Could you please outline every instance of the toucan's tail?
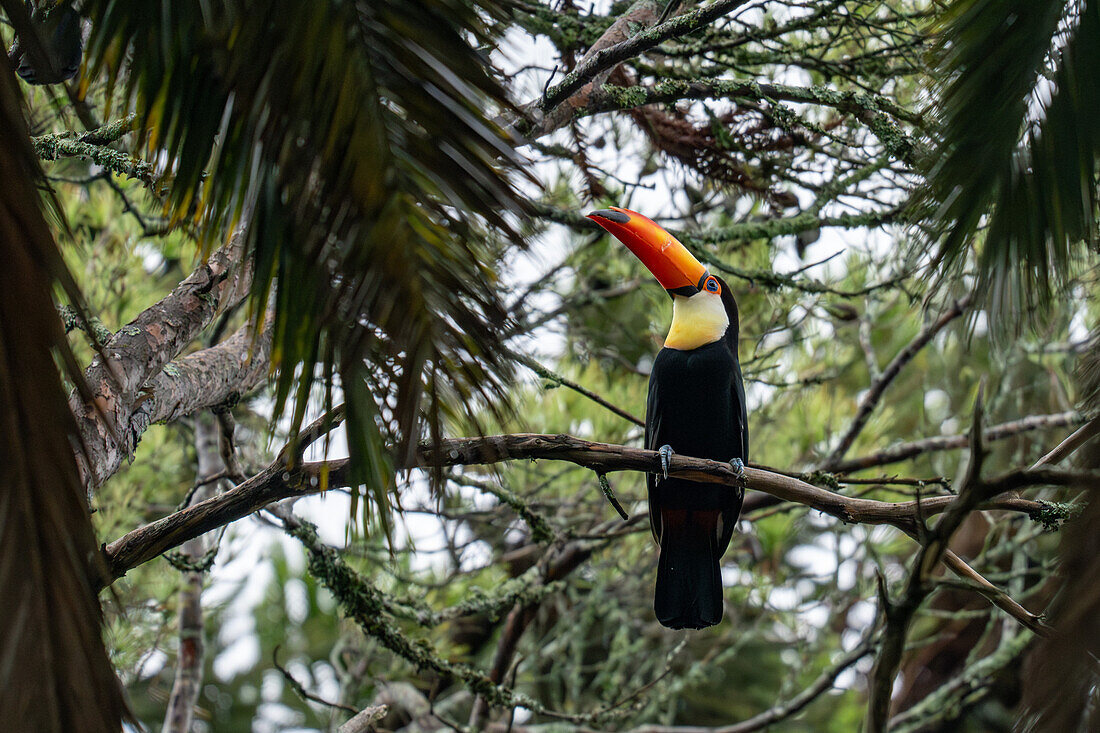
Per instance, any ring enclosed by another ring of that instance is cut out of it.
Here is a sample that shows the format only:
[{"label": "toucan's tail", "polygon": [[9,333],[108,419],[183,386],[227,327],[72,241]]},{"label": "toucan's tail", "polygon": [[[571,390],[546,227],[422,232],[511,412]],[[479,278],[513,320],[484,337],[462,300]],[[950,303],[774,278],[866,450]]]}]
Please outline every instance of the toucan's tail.
[{"label": "toucan's tail", "polygon": [[718,624],[723,615],[720,553],[717,543],[717,529],[720,512],[716,510],[663,509],[661,513],[662,530],[660,555],[657,572],[654,607],[657,618],[662,625],[673,629],[702,628]]}]

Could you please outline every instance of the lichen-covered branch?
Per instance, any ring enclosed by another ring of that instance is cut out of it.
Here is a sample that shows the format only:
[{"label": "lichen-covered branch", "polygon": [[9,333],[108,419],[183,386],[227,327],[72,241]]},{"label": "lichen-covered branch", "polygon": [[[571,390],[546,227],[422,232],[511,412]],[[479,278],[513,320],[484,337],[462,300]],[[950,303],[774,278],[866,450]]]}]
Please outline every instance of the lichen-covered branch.
[{"label": "lichen-covered branch", "polygon": [[542,111],[549,111],[568,98],[602,71],[607,70],[672,38],[686,34],[709,24],[747,2],[747,0],[718,0],[711,4],[684,14],[641,32],[629,39],[590,55],[559,83],[548,90],[541,101]]},{"label": "lichen-covered branch", "polygon": [[892,718],[888,729],[894,733],[916,733],[935,725],[938,720],[952,720],[964,706],[972,706],[991,693],[997,683],[997,678],[1011,665],[1020,664],[1024,654],[1036,640],[1033,635],[1025,632],[1007,636],[993,652],[970,665],[951,681],[933,692],[917,704]]},{"label": "lichen-covered branch", "polygon": [[[593,71],[589,77],[580,81],[577,87],[561,99],[567,104],[556,103],[547,107],[543,101],[535,101],[526,106],[524,113],[528,119],[537,122],[527,132],[531,138],[545,135],[565,125],[573,116],[573,109],[586,105],[594,88],[605,82],[611,70],[610,66],[601,70]],[[633,28],[650,26],[657,21],[659,9],[656,0],[636,0],[624,13],[614,20],[592,44],[580,62],[578,69],[590,63],[592,59],[610,49],[618,47],[627,40]],[[557,19],[569,19],[566,13],[556,12]]]},{"label": "lichen-covered branch", "polygon": [[411,640],[388,617],[382,595],[369,580],[347,566],[336,551],[320,542],[314,527],[304,522],[290,519],[285,513],[287,531],[303,542],[309,554],[308,566],[310,573],[329,589],[345,612],[368,634],[392,652],[420,669],[427,669],[442,675],[453,676],[461,680],[474,693],[501,706],[522,706],[534,712],[558,718],[580,722],[590,719],[589,715],[571,715],[549,710],[530,697],[498,683],[470,665],[444,659],[427,644]]},{"label": "lichen-covered branch", "polygon": [[[308,463],[289,469],[277,462],[226,493],[187,508],[128,533],[105,547],[112,579],[195,536],[248,515],[278,500],[321,492],[321,475],[327,476],[328,488],[349,486],[348,462],[344,460]],[[660,463],[657,451],[587,441],[567,435],[513,434],[476,438],[447,439],[434,446],[420,446],[417,466],[485,465],[510,460],[542,459],[567,461],[595,471],[658,471]],[[929,497],[921,501],[887,502],[846,496],[782,474],[750,467],[745,469],[747,487],[811,507],[848,523],[885,524],[911,529],[918,520],[944,512],[957,498],[953,496]],[[740,479],[726,463],[674,454],[669,465],[670,474],[698,481],[738,486]],[[1045,469],[1015,471],[986,484],[1002,492],[1030,485],[1076,485],[1089,479],[1092,474]],[[1040,512],[1044,508],[1041,503],[1013,497],[992,499],[992,494],[985,497],[986,507],[1027,513]]]},{"label": "lichen-covered branch", "polygon": [[116,150],[99,141],[99,134],[103,127],[80,136],[58,135],[45,136],[35,139],[35,151],[42,160],[56,160],[60,158],[78,158],[90,161],[116,174],[140,181],[147,186],[156,190],[159,182],[156,171],[152,165],[127,153]]},{"label": "lichen-covered branch", "polygon": [[55,155],[57,143],[68,140],[98,146],[106,145],[116,142],[128,133],[134,130],[134,123],[137,118],[136,114],[131,114],[113,122],[107,123],[82,132],[67,131],[42,135],[31,139],[32,144],[38,156],[51,160],[59,156]]},{"label": "lichen-covered branch", "polygon": [[249,326],[240,329],[224,341],[214,346],[194,352],[168,364],[147,383],[145,392],[150,398],[139,407],[139,412],[148,404],[148,421],[154,423],[170,421],[199,411],[235,401],[267,380],[271,371],[270,355],[272,338],[270,318],[259,337],[255,336],[253,329]]},{"label": "lichen-covered branch", "polygon": [[880,96],[858,91],[839,91],[820,86],[806,87],[715,79],[682,80],[666,79],[652,86],[619,87],[607,84],[594,91],[590,105],[575,108],[574,114],[580,116],[614,111],[635,109],[648,104],[664,104],[684,100],[720,99],[766,101],[770,102],[783,101],[803,103],[829,107],[854,116],[870,128],[893,158],[911,163],[921,147],[890,118],[895,118],[914,124],[922,124],[919,116]]}]

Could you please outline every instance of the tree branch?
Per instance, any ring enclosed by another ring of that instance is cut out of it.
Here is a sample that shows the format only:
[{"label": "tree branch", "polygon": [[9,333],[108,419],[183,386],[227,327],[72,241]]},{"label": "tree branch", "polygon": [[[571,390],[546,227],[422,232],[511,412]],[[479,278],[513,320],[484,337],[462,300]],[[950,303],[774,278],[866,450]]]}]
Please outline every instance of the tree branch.
[{"label": "tree branch", "polygon": [[747,0],[718,0],[710,5],[684,14],[641,32],[629,39],[588,56],[558,84],[549,89],[539,105],[544,112],[548,112],[592,80],[596,75],[648,50],[667,40],[689,33],[710,23],[747,2]]},{"label": "tree branch", "polygon": [[737,98],[767,101],[775,100],[820,105],[853,114],[861,119],[867,119],[873,114],[884,113],[915,125],[923,123],[919,115],[901,107],[882,96],[856,91],[841,91],[819,86],[802,87],[722,79],[702,79],[696,80],[666,79],[652,86],[619,87],[607,84],[599,89],[595,102],[586,110],[591,113],[635,108],[646,104],[666,104],[686,99]]},{"label": "tree branch", "polygon": [[[76,391],[70,396],[69,405],[76,419],[85,448],[78,456],[84,481],[90,492],[112,475],[126,458],[130,457],[148,422],[142,417],[135,426],[130,423],[134,413],[151,395],[148,383],[159,378],[158,373],[184,350],[218,313],[242,299],[251,280],[250,266],[242,266],[244,239],[236,235],[168,295],[118,331],[85,371],[85,379],[94,400],[86,404]],[[200,395],[207,385],[198,385]]]},{"label": "tree branch", "polygon": [[[192,727],[193,713],[201,689],[204,664],[204,622],[201,598],[204,580],[202,571],[193,570],[183,573],[178,606],[179,643],[175,678],[166,710],[162,733],[189,733]],[[210,480],[216,475],[224,474],[226,467],[219,450],[218,428],[212,416],[204,415],[195,421],[195,443],[198,465],[196,473],[200,486],[192,498],[196,501],[204,500],[217,491],[219,481]],[[198,536],[184,543],[181,554],[189,561],[196,562],[209,550],[204,537]]]},{"label": "tree branch", "polygon": [[[948,436],[937,436],[895,445],[860,457],[836,461],[829,470],[834,473],[843,474],[903,461],[928,452],[952,450],[966,447],[970,441],[968,433]],[[992,426],[983,431],[983,442],[992,442],[1016,436],[1026,432],[1064,427],[1084,423],[1085,417],[1074,410],[1061,413],[1030,416]],[[1037,468],[1044,464],[1037,463],[1033,468]]]},{"label": "tree branch", "polygon": [[1000,608],[1027,628],[1039,636],[1047,636],[1051,633],[1052,629],[1044,620],[1042,615],[1032,613],[1002,590],[988,580],[951,550],[946,550],[943,557],[944,564],[960,577],[971,581],[977,586],[974,590],[982,595],[995,605]]},{"label": "tree branch", "polygon": [[1070,455],[1087,442],[1100,434],[1100,417],[1094,417],[1033,464],[1030,468],[1035,469],[1045,465],[1055,465]]},{"label": "tree branch", "polygon": [[[556,102],[553,109],[545,105],[545,100],[536,100],[526,105],[523,111],[526,118],[535,122],[531,129],[526,131],[529,137],[537,138],[559,129],[573,118],[573,109],[587,104],[593,88],[606,80],[611,71],[610,67],[601,71],[595,71],[586,79],[580,81],[579,85]],[[592,58],[608,49],[616,48],[628,39],[632,28],[651,26],[658,18],[658,3],[654,0],[637,0],[621,16],[616,19],[592,45],[581,59],[579,68],[584,67]],[[568,96],[568,104],[560,105]]]},{"label": "tree branch", "polygon": [[869,733],[881,733],[888,729],[891,697],[912,619],[933,587],[927,581],[933,569],[947,548],[949,540],[964,519],[980,503],[982,486],[981,469],[986,456],[982,442],[983,391],[980,387],[976,401],[970,434],[971,441],[970,454],[957,500],[948,507],[927,540],[923,541],[912,562],[902,597],[897,603],[891,602],[884,589],[881,601],[886,621],[882,643],[868,682],[869,693],[865,729]]},{"label": "tree branch", "polygon": [[603,407],[620,417],[640,427],[644,427],[645,423],[641,419],[609,402],[597,394],[572,381],[565,378],[555,373],[532,358],[514,351],[510,351],[509,356],[533,371],[542,378],[573,390]]},{"label": "tree branch", "polygon": [[337,733],[367,733],[375,730],[375,724],[385,717],[389,710],[388,705],[382,704],[380,705],[373,705],[363,709],[337,729]]},{"label": "tree branch", "polygon": [[[234,489],[134,530],[105,547],[110,573],[108,583],[143,563],[197,535],[249,515],[275,501],[321,492],[321,476],[327,471],[328,488],[349,486],[347,459],[308,463],[290,470],[277,461]],[[658,452],[583,440],[567,435],[514,434],[475,438],[448,439],[433,447],[421,445],[416,465],[402,468],[489,464],[511,460],[546,459],[571,462],[598,472],[629,471],[658,472],[660,463]],[[943,512],[957,500],[955,496],[938,496],[922,500],[893,503],[845,496],[778,473],[746,467],[747,487],[816,509],[848,523],[886,524],[910,530],[918,520]],[[704,482],[740,486],[738,477],[727,463],[676,455],[672,456],[669,474]],[[1012,472],[987,484],[1003,491],[1030,485],[1074,485],[1091,479],[1092,474],[1044,469]],[[1044,509],[1041,503],[1013,497],[988,502],[985,507],[1036,514]]]},{"label": "tree branch", "polygon": [[833,451],[822,465],[821,470],[831,471],[840,462],[862,430],[881,399],[886,389],[898,375],[904,366],[945,327],[964,312],[972,300],[972,294],[968,294],[954,303],[952,307],[933,323],[926,325],[912,341],[894,357],[878,379],[874,381],[862,400],[848,429],[842,437]]},{"label": "tree branch", "polygon": [[269,317],[258,339],[250,326],[244,327],[219,344],[190,354],[166,366],[148,382],[142,393],[148,397],[137,406],[131,421],[131,432],[145,429],[134,423],[143,411],[148,415],[148,423],[166,422],[206,409],[233,402],[265,381],[271,373],[270,356],[272,340],[271,321]]},{"label": "tree branch", "polygon": [[131,155],[114,149],[100,141],[100,130],[110,134],[115,132],[115,127],[105,126],[73,138],[70,133],[59,135],[42,136],[33,140],[36,154],[43,160],[51,161],[61,158],[78,158],[84,160],[89,160],[113,173],[132,179],[138,180],[159,195],[163,194],[163,187],[158,187],[158,177],[154,166],[147,162]]}]

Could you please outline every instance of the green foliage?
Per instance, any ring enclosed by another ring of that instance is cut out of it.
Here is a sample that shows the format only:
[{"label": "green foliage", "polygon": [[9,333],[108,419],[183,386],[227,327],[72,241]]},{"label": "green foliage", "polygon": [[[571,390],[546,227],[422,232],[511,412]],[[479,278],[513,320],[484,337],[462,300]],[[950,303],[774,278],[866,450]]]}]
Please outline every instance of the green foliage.
[{"label": "green foliage", "polygon": [[982,286],[988,291],[1000,327],[1013,327],[1022,315],[1030,317],[1037,305],[1048,306],[1054,293],[1064,289],[1080,259],[1082,243],[1094,243],[1097,209],[1095,164],[1100,150],[1100,134],[1094,115],[1100,83],[1100,9],[1095,2],[1019,2],[1015,0],[975,0],[955,4],[941,22],[941,67],[945,82],[940,102],[944,127],[930,175],[929,188],[939,205],[938,224],[945,233],[940,254],[947,265],[960,264],[987,215],[978,258]]},{"label": "green foliage", "polygon": [[[301,424],[315,373],[341,376],[351,427],[349,437],[359,479],[375,487],[387,472],[389,442],[405,454],[420,435],[422,409],[432,433],[437,435],[441,403],[458,410],[464,401],[493,394],[508,371],[500,350],[501,308],[493,287],[497,245],[485,233],[486,226],[511,234],[505,215],[519,206],[506,171],[515,162],[509,139],[486,115],[510,104],[471,43],[491,43],[495,5],[434,2],[243,3],[146,5],[111,0],[87,5],[94,33],[87,46],[93,69],[108,75],[108,89],[136,111],[148,153],[163,156],[171,221],[197,226],[208,249],[243,221],[255,271],[253,318],[260,324],[269,299],[275,310],[274,362],[280,367],[275,409],[294,396],[292,428]],[[389,511],[384,485],[370,495],[384,525]]]},{"label": "green foliage", "polygon": [[[67,103],[36,91],[32,118],[74,240],[64,253],[102,325],[115,332],[192,270],[195,238],[208,250],[236,223],[246,221],[258,277],[252,319],[267,296],[276,303],[279,376],[234,407],[237,458],[248,475],[270,462],[310,404],[348,400],[348,442],[370,473],[293,508],[341,537],[347,493],[359,528],[331,548],[304,525],[289,541],[267,513],[228,528],[206,582],[206,657],[197,726],[222,731],[281,725],[330,730],[348,715],[301,699],[275,667],[273,654],[307,691],[357,709],[385,699],[395,708],[381,726],[437,728],[470,720],[478,693],[494,703],[487,720],[504,725],[514,704],[517,724],[625,730],[649,724],[727,726],[782,705],[828,673],[875,621],[880,581],[896,597],[916,544],[896,528],[843,524],[797,504],[756,505],[744,515],[724,560],[726,621],[691,635],[661,629],[651,613],[656,548],[647,526],[644,480],[638,472],[607,475],[629,521],[619,518],[591,471],[548,459],[456,468],[435,477],[394,475],[389,460],[431,433],[559,432],[638,447],[642,429],[569,386],[574,383],[630,415],[643,415],[648,371],[669,323],[670,300],[633,256],[589,226],[582,213],[611,204],[644,209],[729,282],[741,309],[740,355],[749,392],[752,462],[801,475],[841,493],[889,502],[950,492],[966,452],[928,448],[905,460],[847,473],[820,470],[876,378],[969,280],[982,260],[962,250],[955,262],[966,275],[939,291],[907,255],[912,231],[936,225],[926,206],[904,207],[929,130],[926,26],[940,10],[916,2],[826,2],[795,13],[767,2],[765,12],[669,41],[623,67],[602,107],[598,93],[565,130],[531,141],[537,218],[515,219],[508,173],[514,145],[490,119],[514,120],[527,88],[542,88],[546,70],[516,72],[502,87],[482,58],[527,42],[519,28],[555,45],[567,66],[632,4],[617,2],[608,16],[527,1],[496,7],[466,2],[147,5],[96,1],[91,51],[111,83],[84,77],[91,108],[135,111],[144,144],[109,141],[92,161],[63,156],[76,124]],[[1050,304],[1043,331],[994,346],[983,311],[952,323],[899,370],[847,454],[865,459],[896,444],[962,434],[983,378],[989,424],[1072,409],[1079,396],[1072,375],[1080,324],[1096,317],[1096,304],[1068,297]],[[1008,618],[947,578],[915,622],[902,680],[932,679],[933,691],[903,689],[898,703],[929,727],[978,726],[992,713],[1011,718],[1019,709],[1000,683],[1019,669],[1027,646],[1003,634]],[[113,661],[144,724],[159,726],[176,664],[180,572],[158,558],[129,572],[106,604]],[[147,431],[133,460],[96,494],[95,528],[105,543],[175,510],[195,484],[194,438],[186,418]],[[994,513],[959,535],[973,566],[1032,610],[1045,606],[1056,542],[1041,523],[1068,518],[1069,491],[1028,489],[1047,509],[1034,515]],[[866,660],[847,668],[827,691],[772,727],[794,731],[854,731],[865,707]],[[989,442],[991,473],[1029,464],[1064,435],[1061,427]],[[1051,40],[1010,36],[1014,56],[990,55],[1019,70]],[[748,194],[715,173],[736,154],[756,187]],[[621,111],[629,103],[709,85],[716,94]],[[976,169],[993,163],[964,156],[942,164],[986,185]],[[132,158],[163,176],[155,186],[126,178]],[[195,349],[249,316],[234,312],[195,341]],[[293,399],[300,413],[270,429],[270,408]],[[69,339],[85,364],[93,353],[76,330]],[[508,228],[539,246],[517,252]],[[975,205],[977,223],[997,201],[992,194]],[[1023,118],[982,121],[1020,131]],[[1085,290],[1095,279],[1066,271]]]}]

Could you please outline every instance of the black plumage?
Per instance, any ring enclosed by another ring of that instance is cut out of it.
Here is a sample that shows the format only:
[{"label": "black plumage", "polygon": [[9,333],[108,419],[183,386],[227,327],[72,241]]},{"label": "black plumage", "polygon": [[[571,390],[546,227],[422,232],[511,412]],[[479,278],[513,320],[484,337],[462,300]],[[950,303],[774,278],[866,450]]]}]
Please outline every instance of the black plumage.
[{"label": "black plumage", "polygon": [[9,51],[9,58],[18,75],[28,83],[38,85],[56,84],[75,77],[81,65],[83,47],[81,17],[67,1],[54,4],[46,3],[34,11],[31,17],[31,23],[44,52],[49,58],[38,60],[47,62],[45,66],[36,65],[18,35]]},{"label": "black plumage", "polygon": [[[726,462],[736,458],[748,461],[748,436],[745,393],[737,352],[739,327],[736,303],[727,284],[720,281],[722,300],[730,322],[723,339],[691,350],[664,348],[657,354],[650,377],[646,421],[646,447],[654,451],[667,444],[677,453]],[[743,501],[743,491],[717,484],[651,475],[647,477],[651,526],[660,547],[654,606],[660,624],[674,629],[707,627],[718,623],[723,615],[720,560],[729,544]]]}]

